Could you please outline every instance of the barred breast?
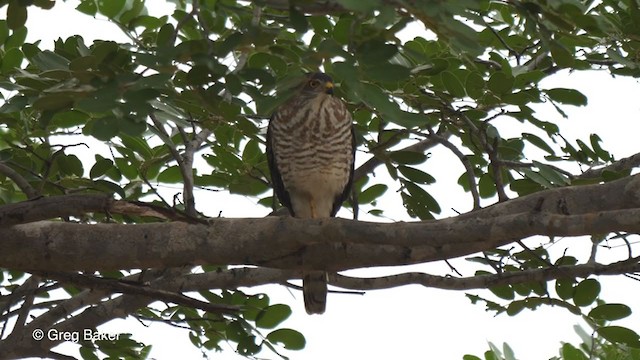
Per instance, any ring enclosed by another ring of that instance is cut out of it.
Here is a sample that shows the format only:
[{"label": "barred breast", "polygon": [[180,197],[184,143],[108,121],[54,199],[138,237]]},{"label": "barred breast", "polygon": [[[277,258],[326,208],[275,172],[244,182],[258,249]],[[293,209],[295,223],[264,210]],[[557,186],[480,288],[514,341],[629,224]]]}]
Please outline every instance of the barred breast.
[{"label": "barred breast", "polygon": [[295,216],[300,218],[327,217],[335,215],[334,202],[343,192],[349,181],[353,162],[352,119],[343,101],[328,94],[322,94],[311,99],[300,97],[294,104],[275,114],[271,121],[273,155],[277,163],[284,187],[288,191]]}]

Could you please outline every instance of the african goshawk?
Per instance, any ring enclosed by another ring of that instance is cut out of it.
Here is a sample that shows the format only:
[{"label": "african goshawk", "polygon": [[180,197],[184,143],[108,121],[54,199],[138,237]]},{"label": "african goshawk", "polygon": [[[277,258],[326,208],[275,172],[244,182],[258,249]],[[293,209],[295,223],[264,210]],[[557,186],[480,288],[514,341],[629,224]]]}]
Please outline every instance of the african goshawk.
[{"label": "african goshawk", "polygon": [[[267,154],[273,187],[281,203],[288,209],[292,216],[299,218],[327,218],[335,215],[350,192],[353,177],[355,150],[355,139],[352,118],[343,101],[333,95],[334,84],[331,77],[319,72],[309,75],[298,93],[290,100],[276,110],[270,120],[267,135]],[[323,271],[308,271],[303,274],[303,292],[306,311],[310,314],[323,313],[326,307],[327,287],[327,274]]]}]

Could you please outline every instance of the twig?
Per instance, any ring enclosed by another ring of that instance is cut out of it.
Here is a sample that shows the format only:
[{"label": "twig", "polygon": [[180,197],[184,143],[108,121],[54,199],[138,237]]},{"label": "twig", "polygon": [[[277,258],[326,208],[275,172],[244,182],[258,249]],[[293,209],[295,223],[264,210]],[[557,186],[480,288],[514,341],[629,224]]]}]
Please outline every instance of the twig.
[{"label": "twig", "polygon": [[111,279],[75,273],[70,273],[50,271],[35,271],[35,273],[43,277],[86,288],[106,290],[112,293],[119,293],[135,295],[141,295],[156,300],[170,302],[211,312],[218,313],[234,313],[240,310],[240,307],[225,305],[207,303],[178,293],[151,288],[143,285],[136,285],[117,279]]},{"label": "twig", "polygon": [[[379,157],[375,156],[368,160],[354,171],[354,182],[358,181],[364,177],[368,174],[373,172],[376,168],[385,162]],[[398,151],[406,151],[423,153],[425,151],[431,148],[441,142],[430,139],[425,139],[406,147]],[[448,133],[443,133],[445,134],[439,135],[442,139],[446,139],[452,134]]]},{"label": "twig", "polygon": [[341,275],[329,275],[331,285],[349,289],[362,290],[385,289],[414,284],[435,288],[454,290],[484,289],[490,287],[501,285],[510,285],[522,283],[547,281],[557,279],[569,279],[579,277],[583,278],[592,275],[616,275],[640,271],[640,265],[636,259],[635,263],[628,260],[610,264],[596,264],[568,265],[549,268],[540,268],[509,272],[503,272],[499,274],[483,275],[461,278],[456,278],[444,276],[438,276],[416,272],[373,278],[358,278]]},{"label": "twig", "polygon": [[475,177],[473,166],[467,157],[454,145],[445,138],[441,136],[436,134],[432,129],[428,129],[429,133],[429,139],[437,142],[441,144],[447,148],[456,155],[461,162],[465,168],[470,190],[473,200],[473,209],[475,210],[480,209],[480,198],[477,187],[477,183]]},{"label": "twig", "polygon": [[25,178],[3,162],[0,162],[0,173],[6,176],[10,179],[24,192],[28,199],[32,199],[38,197],[39,193],[33,188]]},{"label": "twig", "polygon": [[498,153],[498,138],[495,138],[492,146],[487,148],[489,158],[491,163],[490,165],[492,172],[494,182],[498,196],[499,201],[501,202],[509,200],[504,189],[504,184],[502,180],[502,177],[500,161]]},{"label": "twig", "polygon": [[629,170],[640,166],[640,153],[638,153],[622,159],[621,159],[601,168],[595,169],[590,169],[575,177],[579,179],[594,178],[601,177],[603,172],[608,171],[617,172]]}]

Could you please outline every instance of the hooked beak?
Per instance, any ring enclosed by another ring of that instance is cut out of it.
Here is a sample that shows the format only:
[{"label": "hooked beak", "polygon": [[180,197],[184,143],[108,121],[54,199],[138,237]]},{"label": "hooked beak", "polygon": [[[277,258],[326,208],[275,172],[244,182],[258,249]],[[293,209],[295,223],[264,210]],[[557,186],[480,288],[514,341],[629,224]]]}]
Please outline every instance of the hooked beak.
[{"label": "hooked beak", "polygon": [[334,85],[331,81],[327,81],[325,84],[326,91],[324,91],[328,94],[333,94]]}]

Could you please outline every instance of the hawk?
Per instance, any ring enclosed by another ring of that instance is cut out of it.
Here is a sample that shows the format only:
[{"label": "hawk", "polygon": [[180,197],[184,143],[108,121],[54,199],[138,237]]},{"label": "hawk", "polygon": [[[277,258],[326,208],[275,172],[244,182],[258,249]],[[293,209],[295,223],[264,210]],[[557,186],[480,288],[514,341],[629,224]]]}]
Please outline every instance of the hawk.
[{"label": "hawk", "polygon": [[[334,84],[331,77],[319,71],[308,76],[298,92],[294,97],[276,110],[270,120],[267,133],[267,155],[273,187],[278,198],[294,217],[308,219],[334,217],[349,194],[353,179],[355,151],[355,138],[352,118],[343,101],[333,95]],[[303,274],[303,292],[306,311],[310,314],[320,314],[325,311],[327,291],[327,274],[323,271],[308,271]]]}]

